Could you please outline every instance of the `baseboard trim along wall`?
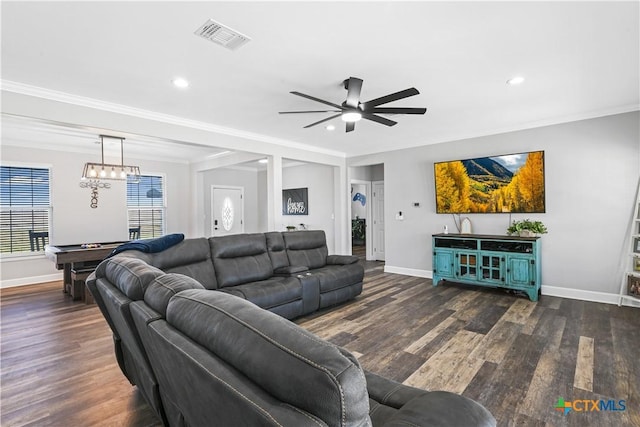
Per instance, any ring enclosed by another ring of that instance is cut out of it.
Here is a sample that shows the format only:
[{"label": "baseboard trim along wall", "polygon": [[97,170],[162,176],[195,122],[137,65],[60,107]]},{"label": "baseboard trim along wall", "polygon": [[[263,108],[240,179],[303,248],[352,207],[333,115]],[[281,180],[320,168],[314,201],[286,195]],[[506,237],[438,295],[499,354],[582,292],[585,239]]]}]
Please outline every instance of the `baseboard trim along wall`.
[{"label": "baseboard trim along wall", "polygon": [[[579,300],[617,305],[620,299],[619,295],[610,293],[583,290],[544,285],[541,285],[541,291],[542,295],[552,296]],[[385,273],[392,273],[417,277],[433,279],[433,275],[432,271],[426,270],[414,269],[385,265],[384,270]],[[622,305],[640,308],[640,302],[632,301],[626,299],[622,301]]]},{"label": "baseboard trim along wall", "polygon": [[[596,302],[609,304],[618,305],[620,298],[618,294],[607,293],[594,291],[590,291],[543,285],[541,287],[542,295],[554,296],[558,297],[574,299],[592,302]],[[626,300],[622,300],[622,305],[640,308],[640,302]]]},{"label": "baseboard trim along wall", "polygon": [[63,280],[63,272],[51,274],[38,276],[36,276],[19,278],[7,280],[0,281],[0,288],[5,288],[36,284],[53,281]]},{"label": "baseboard trim along wall", "polygon": [[414,269],[385,265],[384,270],[385,273],[393,273],[398,274],[418,277],[431,279],[433,276],[432,271],[426,270]]}]

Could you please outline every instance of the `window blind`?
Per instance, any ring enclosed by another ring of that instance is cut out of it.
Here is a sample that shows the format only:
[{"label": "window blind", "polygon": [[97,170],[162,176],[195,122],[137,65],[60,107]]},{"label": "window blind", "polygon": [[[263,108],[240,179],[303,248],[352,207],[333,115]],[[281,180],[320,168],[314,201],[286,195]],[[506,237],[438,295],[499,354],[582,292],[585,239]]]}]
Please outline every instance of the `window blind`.
[{"label": "window blind", "polygon": [[163,176],[141,175],[139,182],[127,182],[127,192],[128,222],[129,228],[140,228],[140,239],[159,237],[164,234],[165,224],[165,208],[164,185]]},{"label": "window blind", "polygon": [[[40,168],[0,166],[0,253],[10,253],[31,252],[31,247],[29,231],[49,233],[49,221],[51,208],[50,201],[50,171],[46,168]],[[48,235],[44,241],[48,244]]]}]

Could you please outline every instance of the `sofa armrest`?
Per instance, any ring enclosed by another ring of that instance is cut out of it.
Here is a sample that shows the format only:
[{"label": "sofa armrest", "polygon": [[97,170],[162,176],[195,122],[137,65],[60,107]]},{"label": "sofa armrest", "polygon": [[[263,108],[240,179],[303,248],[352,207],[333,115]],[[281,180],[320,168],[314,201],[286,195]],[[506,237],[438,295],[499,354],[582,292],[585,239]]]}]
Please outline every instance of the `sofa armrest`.
[{"label": "sofa armrest", "polygon": [[434,391],[414,398],[408,402],[384,423],[384,427],[427,426],[454,427],[460,426],[495,427],[497,422],[490,412],[480,404],[466,397],[453,393],[442,391]]},{"label": "sofa armrest", "polygon": [[274,275],[279,276],[287,276],[287,277],[305,273],[308,272],[309,268],[305,266],[285,266],[274,269]]},{"label": "sofa armrest", "polygon": [[367,383],[368,392],[370,398],[384,405],[397,409],[401,407],[411,400],[427,393],[427,391],[399,383],[376,374],[369,371],[365,370],[365,376]]},{"label": "sofa armrest", "polygon": [[346,265],[353,264],[357,262],[358,262],[359,258],[355,256],[343,255],[331,255],[327,256],[327,265]]}]

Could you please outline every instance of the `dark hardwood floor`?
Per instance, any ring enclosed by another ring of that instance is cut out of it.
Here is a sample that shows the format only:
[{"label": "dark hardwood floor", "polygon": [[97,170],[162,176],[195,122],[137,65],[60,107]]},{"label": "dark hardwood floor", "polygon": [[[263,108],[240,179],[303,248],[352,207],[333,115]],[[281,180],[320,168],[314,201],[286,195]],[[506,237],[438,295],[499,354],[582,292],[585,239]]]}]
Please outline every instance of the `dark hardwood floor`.
[{"label": "dark hardwood floor", "polygon": [[[430,280],[384,273],[381,263],[367,262],[364,293],[352,302],[297,320],[298,324],[354,353],[365,368],[404,383],[432,390],[450,390],[478,400],[492,412],[501,426],[640,426],[640,309],[543,296],[538,303],[497,290],[478,289],[449,284],[433,288]],[[60,282],[0,290],[1,339],[0,398],[0,425],[5,426],[153,426],[160,425],[137,391],[122,375],[115,361],[109,329],[97,307],[72,301],[60,291]],[[571,411],[566,415],[553,409],[559,397],[565,400],[625,400],[626,411]]]}]

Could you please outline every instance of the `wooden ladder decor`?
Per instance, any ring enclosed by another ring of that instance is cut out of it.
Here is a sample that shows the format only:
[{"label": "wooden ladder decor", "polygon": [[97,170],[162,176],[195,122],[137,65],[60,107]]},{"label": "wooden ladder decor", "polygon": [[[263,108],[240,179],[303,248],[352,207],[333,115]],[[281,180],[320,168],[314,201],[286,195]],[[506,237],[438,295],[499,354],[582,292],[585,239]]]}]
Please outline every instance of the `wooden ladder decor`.
[{"label": "wooden ladder decor", "polygon": [[630,300],[640,302],[640,180],[639,178],[636,194],[635,204],[629,227],[628,242],[625,242],[625,248],[623,252],[624,262],[624,268],[620,288],[618,306],[622,305],[623,300]]}]

